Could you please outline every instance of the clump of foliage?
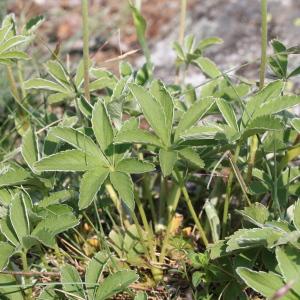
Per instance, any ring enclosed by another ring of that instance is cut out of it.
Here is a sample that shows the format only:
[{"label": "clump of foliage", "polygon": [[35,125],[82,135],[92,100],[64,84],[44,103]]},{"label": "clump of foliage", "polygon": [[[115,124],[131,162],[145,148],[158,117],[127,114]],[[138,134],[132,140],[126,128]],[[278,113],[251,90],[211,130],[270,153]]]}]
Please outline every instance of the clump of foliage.
[{"label": "clump of foliage", "polygon": [[[0,65],[7,72],[12,96],[16,105],[13,117],[2,123],[1,133],[10,137],[1,140],[0,189],[0,295],[5,299],[108,299],[121,292],[134,299],[146,299],[157,289],[166,298],[180,296],[186,286],[194,299],[253,299],[258,294],[270,299],[300,299],[300,235],[299,168],[297,161],[300,151],[300,120],[291,109],[300,104],[300,96],[293,94],[288,83],[300,73],[300,68],[289,70],[288,63],[291,56],[299,53],[299,47],[288,48],[278,40],[271,41],[274,54],[266,57],[266,1],[262,0],[262,54],[259,86],[220,70],[206,55],[206,49],[223,42],[215,36],[198,42],[192,34],[175,44],[177,78],[175,84],[167,84],[157,79],[145,36],[147,25],[138,8],[130,6],[138,38],[145,55],[146,64],[136,71],[127,61],[120,61],[119,76],[96,66],[89,57],[87,15],[88,1],[83,1],[84,59],[70,71],[59,52],[54,50],[40,75],[26,77],[23,67],[30,58],[27,51],[43,18],[38,17],[31,20],[20,30],[12,14],[5,18],[0,29]],[[197,87],[185,83],[185,74],[191,64],[207,77],[207,81]],[[268,64],[273,79],[265,83],[265,71]],[[62,114],[55,114],[54,107],[62,107]]]}]

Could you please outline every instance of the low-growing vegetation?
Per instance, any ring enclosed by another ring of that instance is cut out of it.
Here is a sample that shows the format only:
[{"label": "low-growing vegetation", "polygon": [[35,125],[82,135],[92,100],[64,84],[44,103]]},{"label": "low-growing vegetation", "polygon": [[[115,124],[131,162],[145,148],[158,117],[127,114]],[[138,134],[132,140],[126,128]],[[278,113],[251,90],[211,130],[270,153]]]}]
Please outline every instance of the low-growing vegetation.
[{"label": "low-growing vegetation", "polygon": [[[36,69],[30,68],[36,32],[44,19],[40,16],[30,19],[22,29],[13,15],[5,16],[0,29],[0,67],[6,74],[11,94],[1,117],[0,212],[0,299],[90,299],[102,300],[117,297],[121,299],[271,299],[300,300],[300,173],[298,159],[300,152],[300,120],[292,108],[300,104],[300,96],[294,94],[294,80],[300,73],[300,67],[291,70],[289,63],[293,56],[300,54],[299,46],[285,45],[279,40],[271,40],[272,55],[267,55],[267,0],[261,0],[262,26],[262,50],[258,83],[233,75],[236,70],[222,71],[206,55],[208,47],[217,47],[223,41],[215,36],[198,42],[193,35],[184,36],[184,21],[181,22],[179,42],[174,42],[176,79],[174,83],[165,83],[155,77],[155,70],[146,38],[146,22],[137,6],[129,3],[140,46],[145,56],[145,65],[135,70],[123,54],[119,59],[119,75],[95,65],[89,53],[88,0],[82,0],[83,34],[83,59],[72,67],[60,54],[59,47],[52,51],[49,47],[49,59]],[[198,86],[186,84],[186,74],[192,65],[206,76],[206,81]],[[182,16],[185,9],[186,1],[182,1]]]}]

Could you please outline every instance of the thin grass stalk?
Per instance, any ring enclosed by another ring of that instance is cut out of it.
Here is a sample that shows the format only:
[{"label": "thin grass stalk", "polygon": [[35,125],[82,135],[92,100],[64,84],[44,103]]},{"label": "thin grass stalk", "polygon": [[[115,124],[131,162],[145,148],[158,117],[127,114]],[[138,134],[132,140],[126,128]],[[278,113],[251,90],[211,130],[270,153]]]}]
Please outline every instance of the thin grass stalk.
[{"label": "thin grass stalk", "polygon": [[[222,226],[222,237],[223,239],[226,235],[227,231],[228,220],[229,206],[231,199],[232,188],[234,175],[234,171],[233,168],[231,168],[227,183],[226,189],[226,193],[225,197],[223,213]],[[234,156],[232,160],[233,164],[237,164],[236,163],[239,156],[240,150],[240,145],[238,144],[235,150]]]},{"label": "thin grass stalk", "polygon": [[[265,82],[265,77],[267,61],[267,45],[268,39],[267,16],[267,0],[261,0],[261,58],[259,80],[259,90],[263,90]],[[248,184],[251,180],[252,176],[252,172],[255,164],[258,141],[257,136],[253,136],[251,139],[250,149],[250,153],[248,161],[248,167],[247,180]]]},{"label": "thin grass stalk", "polygon": [[178,179],[180,187],[181,190],[188,208],[191,215],[200,234],[200,236],[205,246],[206,247],[207,247],[209,243],[204,230],[201,224],[193,206],[192,202],[190,198],[187,190],[184,184],[183,179],[179,171],[177,170],[175,170],[176,175]]},{"label": "thin grass stalk", "polygon": [[88,6],[89,2],[88,0],[82,0],[82,13],[83,33],[83,51],[84,71],[84,93],[85,97],[89,102],[90,100],[89,77],[89,15],[88,11],[89,5]]},{"label": "thin grass stalk", "polygon": [[[28,265],[27,256],[27,252],[24,248],[23,251],[21,253],[21,258],[23,267],[23,271],[26,272],[30,272],[29,266]],[[26,288],[25,294],[25,298],[29,300],[32,299],[32,289],[31,287],[27,289]],[[28,277],[24,276],[24,279],[25,285],[30,285],[31,283],[31,277]]]}]

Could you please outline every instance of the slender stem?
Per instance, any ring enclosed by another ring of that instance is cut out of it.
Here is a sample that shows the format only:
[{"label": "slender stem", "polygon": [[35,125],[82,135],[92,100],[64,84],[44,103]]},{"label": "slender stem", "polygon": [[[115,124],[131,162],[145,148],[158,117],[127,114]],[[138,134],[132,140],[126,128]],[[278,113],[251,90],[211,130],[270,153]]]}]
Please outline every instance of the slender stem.
[{"label": "slender stem", "polygon": [[187,5],[187,0],[181,0],[180,17],[180,23],[179,32],[178,41],[181,46],[183,45],[185,30],[186,17]]},{"label": "slender stem", "polygon": [[150,207],[151,215],[152,217],[153,227],[156,228],[157,220],[157,218],[155,210],[155,206],[153,200],[151,191],[149,187],[150,183],[150,178],[149,174],[145,174],[145,175],[143,179],[143,189],[144,197],[148,200]]},{"label": "slender stem", "polygon": [[11,92],[14,98],[17,102],[21,102],[21,97],[18,90],[16,82],[11,66],[7,66],[7,71],[9,84],[10,86]]},{"label": "slender stem", "polygon": [[181,192],[180,188],[176,185],[174,188],[176,189],[174,199],[173,205],[169,209],[168,225],[166,231],[162,245],[161,251],[159,259],[159,263],[163,263],[166,255],[166,252],[167,248],[171,233],[172,224],[172,220],[177,208],[181,193]]},{"label": "slender stem", "polygon": [[[267,18],[267,0],[261,0],[261,56],[260,71],[259,90],[263,89],[265,80],[266,67],[267,63],[267,43],[268,39]],[[250,153],[248,161],[248,167],[247,180],[248,184],[251,180],[252,176],[252,171],[255,164],[258,140],[256,136],[251,137],[250,146]]]},{"label": "slender stem", "polygon": [[23,69],[23,65],[21,61],[18,61],[17,65],[18,75],[19,82],[22,95],[22,98],[25,99],[27,95],[24,86]]},{"label": "slender stem", "polygon": [[268,38],[267,25],[267,0],[261,0],[261,55],[260,74],[260,80],[259,87],[261,90],[264,86],[265,74],[266,70],[267,58],[267,42]]},{"label": "slender stem", "polygon": [[[23,251],[21,253],[21,258],[23,267],[23,271],[27,273],[31,272],[30,271],[28,264],[27,257],[27,252],[24,248]],[[26,289],[26,298],[28,299],[32,299],[32,288],[28,288],[30,289]],[[24,276],[25,285],[30,285],[31,283],[31,277]]]},{"label": "slender stem", "polygon": [[83,50],[84,70],[84,91],[85,97],[88,101],[90,100],[89,79],[89,13],[88,15],[89,0],[82,0],[82,12],[83,32]]},{"label": "slender stem", "polygon": [[[232,168],[229,175],[226,190],[226,194],[224,204],[223,214],[222,229],[222,237],[224,238],[226,235],[228,218],[229,204],[230,204],[232,188],[233,182],[234,172],[233,168]],[[238,144],[236,148],[233,160],[234,165],[237,161],[240,151],[240,145]]]},{"label": "slender stem", "polygon": [[147,218],[142,204],[138,196],[135,193],[135,200],[141,217],[144,227],[147,232],[148,238],[149,251],[151,256],[151,260],[156,261],[155,249],[154,242],[155,242],[152,229],[149,224]]},{"label": "slender stem", "polygon": [[192,202],[190,198],[187,190],[184,185],[182,177],[179,171],[177,170],[175,170],[175,172],[179,181],[180,187],[185,200],[188,207],[190,213],[192,217],[199,232],[205,246],[206,247],[207,247],[209,243],[204,230],[194,209]]}]

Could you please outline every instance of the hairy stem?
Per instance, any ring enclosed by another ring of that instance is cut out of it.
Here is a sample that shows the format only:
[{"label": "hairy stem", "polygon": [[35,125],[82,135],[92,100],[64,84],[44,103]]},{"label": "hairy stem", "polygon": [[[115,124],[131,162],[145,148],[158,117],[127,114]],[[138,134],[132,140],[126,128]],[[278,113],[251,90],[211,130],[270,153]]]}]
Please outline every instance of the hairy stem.
[{"label": "hairy stem", "polygon": [[89,79],[89,17],[88,13],[89,1],[87,0],[82,0],[82,12],[83,32],[83,50],[84,70],[84,93],[85,97],[88,101],[90,100]]}]

